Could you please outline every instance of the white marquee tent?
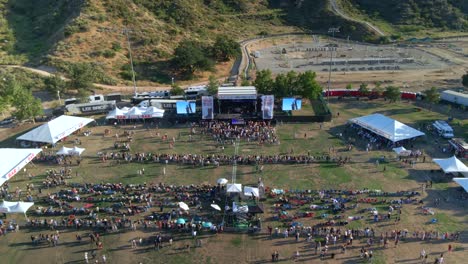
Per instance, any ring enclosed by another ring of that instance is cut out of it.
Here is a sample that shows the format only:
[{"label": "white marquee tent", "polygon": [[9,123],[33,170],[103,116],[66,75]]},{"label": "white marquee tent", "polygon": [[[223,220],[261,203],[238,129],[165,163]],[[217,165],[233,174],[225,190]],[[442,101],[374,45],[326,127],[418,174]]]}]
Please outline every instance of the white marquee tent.
[{"label": "white marquee tent", "polygon": [[76,131],[80,129],[90,123],[94,121],[94,119],[63,115],[49,122],[38,127],[17,138],[17,140],[31,141],[36,142],[40,142],[53,144],[66,137]]},{"label": "white marquee tent", "polygon": [[453,178],[453,180],[459,184],[459,185],[463,187],[466,192],[468,192],[468,178]]},{"label": "white marquee tent", "polygon": [[393,148],[393,150],[397,155],[402,156],[409,156],[411,154],[411,150],[408,150],[402,146],[401,147],[395,148]]},{"label": "white marquee tent", "polygon": [[445,159],[433,159],[434,162],[438,164],[445,173],[462,173],[465,177],[468,176],[468,167],[454,156],[453,157]]},{"label": "white marquee tent", "polygon": [[152,106],[150,107],[140,107],[124,108],[120,109],[116,108],[114,110],[110,111],[106,117],[106,119],[139,119],[158,118],[162,118],[164,114],[165,110],[157,108],[157,107]]},{"label": "white marquee tent", "polygon": [[69,153],[72,149],[73,148],[69,148],[67,147],[63,146],[55,153],[58,155],[69,155]]},{"label": "white marquee tent", "polygon": [[3,213],[23,213],[25,214],[30,207],[34,205],[34,202],[21,202],[23,201],[17,202],[13,202],[3,201],[0,205],[0,212]]},{"label": "white marquee tent", "polygon": [[17,173],[38,154],[43,150],[41,149],[20,149],[4,148],[0,150],[0,161],[1,159],[0,168],[0,186],[5,182],[11,178]]},{"label": "white marquee tent", "polygon": [[400,122],[385,116],[381,114],[374,114],[366,116],[350,119],[349,121],[375,133],[393,142],[397,142],[403,140],[417,137],[425,135],[424,133],[420,131],[406,125]]}]

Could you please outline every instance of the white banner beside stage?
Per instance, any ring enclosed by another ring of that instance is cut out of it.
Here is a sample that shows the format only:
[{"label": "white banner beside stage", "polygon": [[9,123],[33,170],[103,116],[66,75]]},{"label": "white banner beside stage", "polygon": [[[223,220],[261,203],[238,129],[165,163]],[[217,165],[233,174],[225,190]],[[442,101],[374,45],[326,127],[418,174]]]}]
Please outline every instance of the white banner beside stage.
[{"label": "white banner beside stage", "polygon": [[273,118],[274,108],[274,96],[272,95],[263,95],[262,98],[262,118],[265,119],[271,119]]}]

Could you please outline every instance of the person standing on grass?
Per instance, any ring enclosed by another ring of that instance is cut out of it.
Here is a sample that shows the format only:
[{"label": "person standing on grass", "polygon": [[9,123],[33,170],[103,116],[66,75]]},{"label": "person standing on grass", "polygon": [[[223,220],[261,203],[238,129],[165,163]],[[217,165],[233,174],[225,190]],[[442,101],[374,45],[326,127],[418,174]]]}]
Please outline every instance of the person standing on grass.
[{"label": "person standing on grass", "polygon": [[426,255],[426,253],[425,249],[422,249],[420,255],[420,259],[424,259]]}]

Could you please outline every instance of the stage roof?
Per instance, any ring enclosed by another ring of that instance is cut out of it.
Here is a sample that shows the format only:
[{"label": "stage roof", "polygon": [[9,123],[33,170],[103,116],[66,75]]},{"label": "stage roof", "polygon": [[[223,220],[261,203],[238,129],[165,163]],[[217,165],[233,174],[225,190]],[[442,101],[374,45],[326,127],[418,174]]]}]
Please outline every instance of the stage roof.
[{"label": "stage roof", "polygon": [[379,135],[393,142],[399,141],[416,137],[426,135],[420,131],[406,125],[400,122],[385,116],[381,114],[371,114],[371,115],[350,119],[349,121],[358,125]]},{"label": "stage roof", "polygon": [[222,100],[236,100],[243,99],[256,100],[257,98],[257,92],[255,87],[253,86],[237,86],[235,87],[219,87],[217,97]]}]

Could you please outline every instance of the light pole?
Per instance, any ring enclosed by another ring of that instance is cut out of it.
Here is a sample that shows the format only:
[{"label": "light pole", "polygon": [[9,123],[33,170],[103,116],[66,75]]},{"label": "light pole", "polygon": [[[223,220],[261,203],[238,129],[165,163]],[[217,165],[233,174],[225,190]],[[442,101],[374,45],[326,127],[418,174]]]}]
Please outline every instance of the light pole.
[{"label": "light pole", "polygon": [[60,92],[61,91],[57,90],[57,95],[59,102],[60,105],[61,103]]},{"label": "light pole", "polygon": [[134,91],[134,94],[136,97],[137,93],[137,88],[136,84],[134,68],[132,54],[131,50],[131,46],[129,37],[128,32],[130,31],[126,28],[124,28],[123,32],[126,36],[128,47],[129,53],[129,57],[131,66],[132,74],[132,79]]},{"label": "light pole", "polygon": [[[327,96],[327,101],[329,102],[330,93],[331,79],[332,64],[333,54],[333,47],[329,46],[330,52],[330,60],[329,71],[328,86],[327,91],[328,89]],[[329,27],[328,33],[332,33],[332,38],[334,38],[335,33],[339,33],[339,27],[335,28],[336,27],[331,27],[330,29]]]},{"label": "light pole", "polygon": [[174,77],[171,77],[171,85],[174,86]]}]

